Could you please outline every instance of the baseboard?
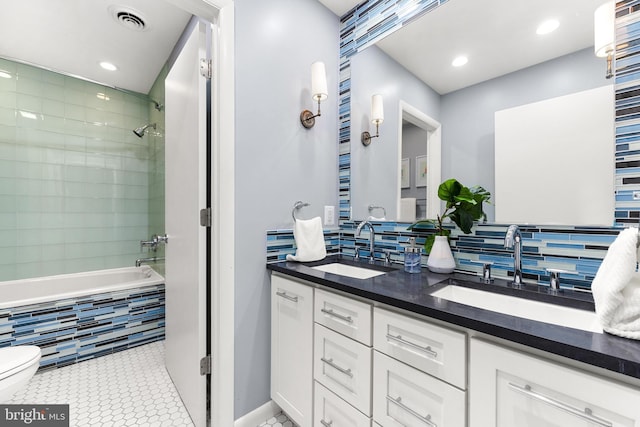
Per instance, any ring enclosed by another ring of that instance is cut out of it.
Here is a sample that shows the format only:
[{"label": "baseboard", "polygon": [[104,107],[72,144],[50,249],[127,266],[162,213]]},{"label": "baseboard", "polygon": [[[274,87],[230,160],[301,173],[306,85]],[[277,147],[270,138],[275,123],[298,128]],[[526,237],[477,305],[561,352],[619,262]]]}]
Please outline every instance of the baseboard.
[{"label": "baseboard", "polygon": [[281,408],[271,400],[268,402],[234,421],[234,427],[257,427],[265,421],[271,418],[281,412]]}]

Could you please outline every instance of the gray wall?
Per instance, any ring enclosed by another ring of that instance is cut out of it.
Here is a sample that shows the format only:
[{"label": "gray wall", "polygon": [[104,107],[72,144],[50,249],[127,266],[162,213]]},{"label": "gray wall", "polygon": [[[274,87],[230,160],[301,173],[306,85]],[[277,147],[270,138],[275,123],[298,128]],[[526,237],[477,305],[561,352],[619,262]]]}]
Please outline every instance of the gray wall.
[{"label": "gray wall", "polygon": [[[312,204],[299,213],[304,218],[322,215],[324,205],[338,205],[337,160],[337,125],[339,19],[315,0],[236,0],[235,22],[236,40],[236,167],[235,310],[235,415],[236,419],[270,400],[270,314],[269,277],[266,270],[265,229],[292,228],[291,209],[297,199]],[[317,60],[325,61],[330,98],[322,104],[323,116],[317,119],[315,127],[308,130],[300,126],[299,115],[303,109],[315,109],[310,96],[310,65]]]},{"label": "gray wall", "polygon": [[[591,47],[550,61],[442,96],[441,101],[442,145],[442,181],[454,177],[467,186],[481,185],[494,194],[494,115],[495,111],[598,87],[614,83],[605,79],[606,62],[595,56]],[[494,208],[490,204],[486,210],[490,222],[494,219]],[[519,161],[526,162],[526,152]]]},{"label": "gray wall", "polygon": [[425,156],[427,153],[427,144],[428,132],[411,123],[405,123],[402,127],[402,158],[409,158],[410,166],[409,177],[410,175],[410,188],[401,189],[401,198],[416,198],[417,219],[425,218],[426,214],[426,187],[416,187],[416,156]]},{"label": "gray wall", "polygon": [[[369,215],[367,205],[372,204],[384,206],[390,219],[397,219],[396,202],[398,190],[398,136],[400,124],[399,111],[399,101],[404,101],[436,120],[440,118],[440,96],[428,86],[375,46],[370,46],[351,59],[351,178],[353,219],[363,219]],[[375,127],[370,121],[371,96],[376,93],[383,94],[385,120],[380,127],[380,137],[374,139],[370,146],[366,147],[360,143],[360,132],[367,130],[375,135]]]}]

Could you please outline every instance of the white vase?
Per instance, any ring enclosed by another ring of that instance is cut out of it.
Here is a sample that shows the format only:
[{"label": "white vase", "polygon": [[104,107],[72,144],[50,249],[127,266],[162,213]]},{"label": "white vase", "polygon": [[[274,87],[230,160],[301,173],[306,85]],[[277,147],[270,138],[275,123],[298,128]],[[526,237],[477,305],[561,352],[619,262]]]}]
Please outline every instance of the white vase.
[{"label": "white vase", "polygon": [[453,272],[456,266],[455,261],[450,248],[447,236],[436,236],[430,253],[427,260],[427,266],[430,271],[437,273],[445,273],[445,274]]}]

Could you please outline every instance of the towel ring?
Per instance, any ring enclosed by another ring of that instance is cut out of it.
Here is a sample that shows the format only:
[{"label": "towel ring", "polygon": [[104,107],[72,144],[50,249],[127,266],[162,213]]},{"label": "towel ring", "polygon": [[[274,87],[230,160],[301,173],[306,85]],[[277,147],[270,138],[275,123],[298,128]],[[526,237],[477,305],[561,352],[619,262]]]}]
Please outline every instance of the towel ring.
[{"label": "towel ring", "polygon": [[383,212],[383,218],[386,218],[386,209],[382,206],[376,206],[372,204],[368,206],[368,210],[370,214],[375,209],[381,209]]},{"label": "towel ring", "polygon": [[300,201],[296,201],[294,204],[292,211],[292,216],[294,223],[295,223],[297,219],[295,215],[296,211],[301,208],[304,207],[310,206],[310,204],[305,202]]}]

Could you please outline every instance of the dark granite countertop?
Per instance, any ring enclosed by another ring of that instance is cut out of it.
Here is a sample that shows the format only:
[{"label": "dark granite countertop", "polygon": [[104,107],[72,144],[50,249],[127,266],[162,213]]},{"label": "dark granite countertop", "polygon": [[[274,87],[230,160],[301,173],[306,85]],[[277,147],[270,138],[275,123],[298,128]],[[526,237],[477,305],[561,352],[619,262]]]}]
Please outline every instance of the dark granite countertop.
[{"label": "dark granite countertop", "polygon": [[[449,284],[453,284],[549,302],[582,309],[595,310],[591,294],[566,290],[557,295],[549,295],[547,287],[526,285],[521,289],[513,289],[507,281],[496,279],[492,285],[482,284],[476,276],[460,274],[445,275],[431,273],[425,267],[420,274],[405,273],[401,265],[386,266],[379,263],[371,264],[366,261],[355,261],[351,258],[334,256],[321,261],[309,263],[283,262],[266,265],[268,269],[330,288],[385,304],[527,346],[628,376],[640,379],[640,341],[631,340],[604,333],[596,333],[544,323],[482,309],[433,297],[431,293]],[[386,274],[367,279],[356,279],[315,270],[309,267],[334,262],[383,270]]]}]

